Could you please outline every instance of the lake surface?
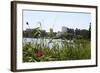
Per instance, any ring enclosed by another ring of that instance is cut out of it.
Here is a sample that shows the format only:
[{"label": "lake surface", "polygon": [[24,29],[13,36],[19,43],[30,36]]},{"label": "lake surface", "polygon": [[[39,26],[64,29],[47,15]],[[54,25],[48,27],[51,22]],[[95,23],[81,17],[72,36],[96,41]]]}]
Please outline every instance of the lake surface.
[{"label": "lake surface", "polygon": [[[40,44],[40,43],[46,47],[52,48],[55,44],[58,48],[62,48],[64,46],[63,42],[66,40],[58,39],[43,39],[31,38],[23,38],[23,43],[29,43],[34,44],[32,43],[36,44]],[[69,41],[71,40],[67,40],[68,43],[73,43],[73,40]]]}]

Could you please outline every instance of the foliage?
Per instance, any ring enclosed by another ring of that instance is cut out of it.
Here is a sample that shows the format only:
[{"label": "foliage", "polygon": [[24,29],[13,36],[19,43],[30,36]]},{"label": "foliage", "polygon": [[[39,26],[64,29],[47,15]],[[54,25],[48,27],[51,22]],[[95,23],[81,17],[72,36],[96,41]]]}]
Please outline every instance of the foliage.
[{"label": "foliage", "polygon": [[52,38],[53,36],[53,30],[54,29],[50,28],[49,37]]},{"label": "foliage", "polygon": [[[74,60],[89,59],[91,58],[91,45],[90,45],[91,43],[90,38],[91,26],[90,24],[89,30],[81,29],[83,30],[77,29],[71,29],[67,28],[67,32],[63,32],[61,33],[61,37],[57,39],[60,39],[60,43],[59,41],[52,41],[55,40],[54,37],[57,33],[58,32],[53,32],[53,30],[51,27],[50,30],[48,33],[42,30],[41,23],[42,22],[37,22],[41,25],[39,27],[32,29],[32,31],[27,30],[29,31],[27,32],[25,31],[24,30],[23,35],[27,37],[36,38],[37,41],[35,43],[34,41],[28,42],[24,43],[26,42],[23,42],[23,62],[34,62],[49,61],[54,61],[69,60]],[[46,40],[45,40],[46,38],[44,37],[49,37],[48,40],[49,38],[49,42],[45,45]],[[50,44],[52,44],[52,46],[50,49]],[[27,25],[29,25],[28,22]],[[61,45],[58,44],[61,43]],[[39,40],[39,44],[38,42]]]},{"label": "foliage", "polygon": [[51,48],[41,45],[43,42],[40,42],[42,43],[35,45],[37,44],[31,43],[32,44],[27,43],[23,45],[23,61],[26,62],[32,62],[47,61],[52,61],[67,60],[75,60],[86,59],[90,59],[91,57],[91,56],[90,41],[85,40],[81,39],[82,40],[74,40],[74,43],[69,42],[68,44],[67,40],[62,42],[63,46],[61,49],[57,41],[55,42],[53,42],[53,47]]}]

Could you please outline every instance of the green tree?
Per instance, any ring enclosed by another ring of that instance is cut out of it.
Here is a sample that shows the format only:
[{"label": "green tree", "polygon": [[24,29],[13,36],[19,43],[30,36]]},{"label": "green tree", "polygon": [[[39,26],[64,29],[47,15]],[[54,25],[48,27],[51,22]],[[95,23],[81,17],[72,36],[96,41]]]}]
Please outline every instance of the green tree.
[{"label": "green tree", "polygon": [[50,28],[49,37],[52,38],[53,36],[53,30],[54,29]]}]

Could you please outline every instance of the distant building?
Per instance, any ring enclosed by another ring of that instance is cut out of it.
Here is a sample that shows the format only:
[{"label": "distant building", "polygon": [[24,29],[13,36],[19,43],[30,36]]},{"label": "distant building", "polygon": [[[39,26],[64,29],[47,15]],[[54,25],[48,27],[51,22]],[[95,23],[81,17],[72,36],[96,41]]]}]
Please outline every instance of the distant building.
[{"label": "distant building", "polygon": [[67,27],[63,26],[62,28],[62,32],[67,32]]},{"label": "distant building", "polygon": [[27,30],[23,31],[23,37],[28,38],[32,38],[32,29],[25,29]]},{"label": "distant building", "polygon": [[27,29],[24,31],[30,32],[33,30],[31,29]]},{"label": "distant building", "polygon": [[66,31],[67,34],[67,27],[63,26],[61,31],[58,31],[56,35],[56,38],[58,38],[62,37],[63,33],[64,35]]}]

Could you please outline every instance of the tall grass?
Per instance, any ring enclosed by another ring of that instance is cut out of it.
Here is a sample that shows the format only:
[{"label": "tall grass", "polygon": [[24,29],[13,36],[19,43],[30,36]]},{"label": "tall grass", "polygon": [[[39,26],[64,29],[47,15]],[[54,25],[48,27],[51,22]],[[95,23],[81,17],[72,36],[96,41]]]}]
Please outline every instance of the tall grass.
[{"label": "tall grass", "polygon": [[69,60],[77,60],[86,59],[90,59],[91,57],[91,47],[90,42],[91,41],[87,40],[80,39],[74,40],[73,44],[72,42],[67,42],[67,40],[66,40],[62,42],[60,43],[62,43],[62,47],[60,47],[57,41],[55,42],[53,42],[52,48],[49,47],[49,43],[48,45],[43,44],[45,43],[45,39],[41,39],[40,44],[38,44],[34,43],[34,40],[33,43],[27,43],[23,43],[23,61],[26,62],[33,62],[48,61],[54,61]]}]

